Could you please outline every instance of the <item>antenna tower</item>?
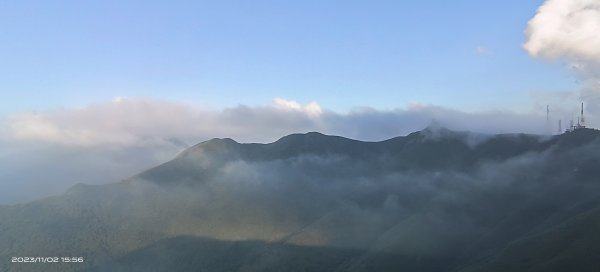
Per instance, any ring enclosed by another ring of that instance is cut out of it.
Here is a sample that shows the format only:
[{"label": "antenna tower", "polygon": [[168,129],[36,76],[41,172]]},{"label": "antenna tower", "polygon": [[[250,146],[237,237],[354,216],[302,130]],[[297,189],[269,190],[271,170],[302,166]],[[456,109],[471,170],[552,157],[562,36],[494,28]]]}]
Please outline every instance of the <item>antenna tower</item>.
[{"label": "antenna tower", "polygon": [[581,105],[581,109],[580,124],[581,122],[580,127],[581,128],[585,128],[585,124],[584,111],[584,104],[582,101]]},{"label": "antenna tower", "polygon": [[558,120],[558,133],[561,134],[562,132],[562,120]]}]

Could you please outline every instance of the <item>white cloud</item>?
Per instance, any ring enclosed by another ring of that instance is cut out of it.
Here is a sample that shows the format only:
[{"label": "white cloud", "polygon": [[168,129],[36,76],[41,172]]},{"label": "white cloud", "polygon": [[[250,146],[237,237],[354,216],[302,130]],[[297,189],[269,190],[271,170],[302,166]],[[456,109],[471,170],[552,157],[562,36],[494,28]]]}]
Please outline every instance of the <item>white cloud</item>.
[{"label": "white cloud", "polygon": [[33,113],[29,112],[14,114],[8,118],[7,125],[9,137],[14,141],[25,142],[39,142],[69,146],[143,146],[152,143],[177,139],[191,144],[214,137],[230,137],[243,142],[251,141],[268,142],[290,133],[313,131],[318,131],[366,140],[380,140],[412,132],[423,128],[431,119],[435,119],[453,128],[494,133],[501,132],[541,132],[535,125],[535,116],[520,116],[516,114],[494,112],[470,114],[434,106],[415,103],[408,105],[406,109],[383,111],[368,108],[358,109],[346,114],[323,110],[315,101],[304,105],[294,101],[276,98],[271,105],[252,107],[242,105],[219,110],[207,109],[186,104],[167,101],[146,99],[121,99],[110,102],[92,105],[82,108]]},{"label": "white cloud", "polygon": [[[50,114],[47,116],[34,113],[22,113],[10,117],[10,130],[14,138],[18,140],[31,141],[38,141],[62,144],[63,145],[84,146],[106,144],[133,144],[136,140],[135,136],[118,129],[112,130],[108,130],[101,125],[98,126],[77,124],[74,126],[70,126],[74,123],[63,123],[59,116]],[[89,122],[95,122],[93,119]]]},{"label": "white cloud", "polygon": [[322,114],[322,110],[320,106],[315,101],[311,102],[304,106],[301,105],[297,102],[292,100],[288,100],[281,98],[275,98],[273,101],[273,106],[277,109],[287,111],[294,111],[304,113],[308,116],[313,117],[318,117]]},{"label": "white cloud", "polygon": [[69,109],[54,111],[17,113],[8,117],[8,123],[9,131],[13,139],[23,141],[36,141],[60,144],[70,146],[121,145],[142,145],[147,141],[156,138],[168,138],[172,136],[178,136],[187,134],[195,129],[194,122],[190,118],[196,116],[203,116],[204,112],[184,104],[146,99],[131,99],[119,98],[107,103],[97,104],[75,109]]},{"label": "white cloud", "polygon": [[538,10],[536,14],[529,22],[525,31],[526,41],[523,47],[531,56],[553,60],[559,59],[567,63],[567,68],[577,76],[582,87],[579,91],[579,98],[588,104],[588,114],[593,116],[592,120],[600,119],[600,1],[596,0],[547,0]]},{"label": "white cloud", "polygon": [[576,60],[592,60],[600,63],[600,2],[596,0],[548,0],[539,8],[535,17],[531,19],[526,30],[527,40],[524,46],[528,53],[535,57],[554,58],[567,57]]},{"label": "white cloud", "polygon": [[276,108],[286,110],[293,110],[300,111],[302,110],[302,106],[297,102],[296,101],[288,100],[280,98],[276,98],[273,100],[273,104]]},{"label": "white cloud", "polygon": [[488,55],[492,54],[492,51],[488,48],[481,46],[477,46],[475,49],[475,53],[482,56],[484,55]]}]

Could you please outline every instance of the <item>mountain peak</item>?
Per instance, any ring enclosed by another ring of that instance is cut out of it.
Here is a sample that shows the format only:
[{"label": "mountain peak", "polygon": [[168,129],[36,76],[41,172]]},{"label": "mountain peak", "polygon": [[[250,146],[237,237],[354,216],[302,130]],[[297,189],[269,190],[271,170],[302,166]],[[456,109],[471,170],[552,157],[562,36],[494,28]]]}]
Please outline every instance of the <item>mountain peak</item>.
[{"label": "mountain peak", "polygon": [[208,140],[195,145],[183,151],[178,157],[186,156],[192,153],[199,152],[199,151],[212,153],[215,154],[220,154],[227,153],[237,148],[241,144],[230,138],[214,138],[209,140]]},{"label": "mountain peak", "polygon": [[437,120],[433,119],[423,130],[419,131],[419,134],[424,136],[427,138],[438,138],[442,137],[455,136],[459,134],[464,134],[464,131],[463,133],[449,129],[444,126],[439,122]]},{"label": "mountain peak", "polygon": [[424,130],[429,129],[437,129],[441,128],[445,129],[441,122],[440,122],[436,119],[432,119],[429,124],[428,124]]},{"label": "mountain peak", "polygon": [[276,141],[275,143],[290,142],[296,142],[303,141],[301,142],[310,141],[316,141],[322,139],[326,139],[332,137],[337,137],[323,134],[319,132],[315,132],[313,131],[314,132],[300,133],[296,133],[285,136]]},{"label": "mountain peak", "polygon": [[212,139],[202,142],[196,145],[192,146],[192,148],[200,147],[213,146],[222,146],[235,145],[239,144],[238,142],[230,138],[212,138]]}]

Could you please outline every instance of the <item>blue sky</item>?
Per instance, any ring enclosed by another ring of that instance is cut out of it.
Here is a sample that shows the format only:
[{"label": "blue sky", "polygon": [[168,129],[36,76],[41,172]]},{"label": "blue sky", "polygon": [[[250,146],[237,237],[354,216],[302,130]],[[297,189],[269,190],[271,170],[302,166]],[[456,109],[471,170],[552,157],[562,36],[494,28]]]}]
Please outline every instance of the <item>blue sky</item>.
[{"label": "blue sky", "polygon": [[[0,2],[0,103],[1,113],[74,107],[110,100],[116,96],[157,98],[220,107],[268,104],[275,96],[306,103],[314,100],[327,109],[346,111],[358,105],[382,109],[403,107],[412,102],[438,105],[469,112],[493,109],[528,111],[531,106],[530,91],[563,91],[575,88],[575,80],[561,64],[530,58],[521,47],[525,39],[523,31],[543,1],[444,1],[428,1],[4,1]],[[477,47],[485,48],[483,54],[477,54]]]}]

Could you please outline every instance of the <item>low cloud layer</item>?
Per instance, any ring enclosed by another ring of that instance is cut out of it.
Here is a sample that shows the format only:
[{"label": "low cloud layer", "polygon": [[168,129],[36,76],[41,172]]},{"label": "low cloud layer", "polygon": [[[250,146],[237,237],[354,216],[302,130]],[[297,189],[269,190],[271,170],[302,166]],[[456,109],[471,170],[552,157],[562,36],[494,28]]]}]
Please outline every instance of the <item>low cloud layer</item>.
[{"label": "low cloud layer", "polygon": [[314,131],[368,141],[379,141],[423,129],[433,120],[454,130],[468,130],[486,133],[522,132],[543,134],[547,132],[544,116],[526,115],[504,112],[467,113],[430,105],[411,104],[404,108],[383,111],[370,108],[357,108],[347,113],[338,113],[327,109],[314,102],[303,105],[295,101],[277,98],[269,105],[251,107],[243,105],[221,109],[211,109],[183,103],[151,99],[135,99],[119,98],[112,101],[78,108],[36,112],[15,113],[2,120],[0,127],[0,159],[4,162],[0,167],[0,204],[28,201],[43,196],[61,193],[74,184],[81,182],[91,184],[115,182],[170,159],[186,147],[213,138],[232,138],[240,142],[272,142],[283,136],[293,133]]},{"label": "low cloud layer", "polygon": [[186,104],[152,99],[120,99],[105,103],[97,104],[75,109],[67,109],[35,113],[31,112],[14,114],[7,119],[7,131],[5,136],[12,140],[24,142],[39,142],[70,146],[140,146],[165,141],[182,141],[190,144],[216,137],[229,137],[242,142],[269,142],[291,133],[316,131],[363,140],[376,141],[410,133],[423,128],[434,119],[449,128],[488,133],[521,132],[532,133],[543,133],[544,124],[540,116],[498,112],[467,113],[440,107],[428,105],[412,104],[405,108],[383,111],[370,108],[357,108],[348,113],[337,113],[323,108],[314,102],[303,105],[297,102],[278,98],[274,99],[271,105],[253,107],[242,105],[218,110],[208,109]]}]

